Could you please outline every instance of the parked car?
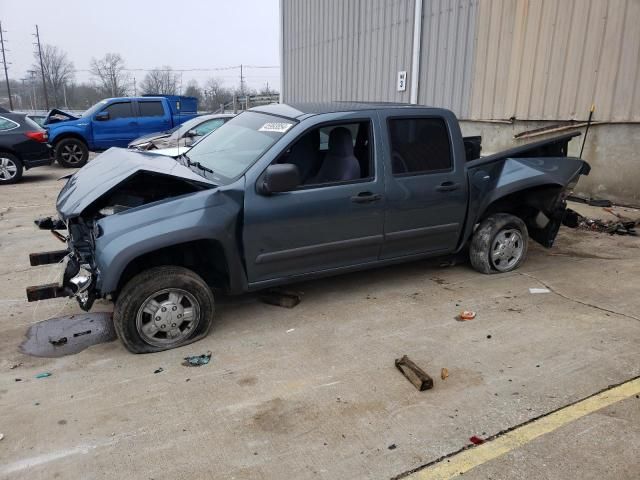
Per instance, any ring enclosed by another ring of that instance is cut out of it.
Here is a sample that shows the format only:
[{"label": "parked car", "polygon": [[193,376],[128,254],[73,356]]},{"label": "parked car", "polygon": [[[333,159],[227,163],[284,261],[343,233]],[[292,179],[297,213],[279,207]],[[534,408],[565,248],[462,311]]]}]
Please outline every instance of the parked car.
[{"label": "parked car", "polygon": [[40,166],[48,165],[52,162],[51,149],[47,142],[48,140],[47,131],[39,126],[25,114],[13,113],[0,113],[0,185],[19,182],[22,177],[23,171]]},{"label": "parked car", "polygon": [[95,298],[115,299],[114,322],[120,339],[129,350],[136,353],[160,351],[189,343],[207,334],[214,318],[214,288],[235,294],[293,282],[423,258],[456,253],[469,246],[472,267],[485,274],[510,272],[525,260],[530,237],[547,248],[552,246],[566,209],[565,195],[590,168],[582,159],[567,157],[567,145],[576,132],[518,147],[483,158],[464,153],[480,151],[479,138],[463,139],[455,114],[444,109],[404,105],[331,103],[263,106],[241,113],[176,159],[123,149],[111,149],[71,176],[57,198],[58,217],[39,220],[42,229],[68,229],[66,249],[31,255],[32,265],[65,261],[59,284],[28,287],[27,296],[30,301],[61,296],[75,296],[83,309],[90,309]]},{"label": "parked car", "polygon": [[205,135],[215,130],[234,117],[234,114],[209,114],[200,116],[190,119],[179,126],[167,131],[154,133],[138,138],[130,143],[127,148],[132,148],[140,150],[148,150],[163,149],[175,147],[188,147],[200,139]]},{"label": "parked car", "polygon": [[80,167],[87,163],[89,151],[102,151],[112,147],[125,147],[134,139],[149,133],[168,130],[177,126],[197,115],[197,98],[167,95],[166,96],[126,97],[105,99],[91,107],[78,118],[72,115],[56,109],[52,110],[45,121],[49,134],[49,140],[54,149],[55,157],[59,164],[65,167]]}]

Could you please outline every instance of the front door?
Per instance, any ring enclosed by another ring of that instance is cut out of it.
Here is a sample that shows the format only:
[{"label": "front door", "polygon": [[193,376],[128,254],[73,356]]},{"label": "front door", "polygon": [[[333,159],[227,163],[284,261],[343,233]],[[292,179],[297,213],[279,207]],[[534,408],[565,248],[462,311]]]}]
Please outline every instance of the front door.
[{"label": "front door", "polygon": [[275,163],[291,163],[297,165],[303,174],[303,184],[293,191],[265,196],[257,193],[254,184],[246,187],[244,228],[245,252],[249,282],[255,285],[281,279],[377,261],[383,237],[384,189],[380,165],[373,147],[373,118],[360,118],[312,127],[287,148]]},{"label": "front door", "polygon": [[455,249],[464,223],[467,201],[467,187],[463,164],[455,163],[448,123],[444,118],[435,116],[413,117],[394,117],[391,112],[386,118],[385,135],[387,160],[384,165],[391,173],[387,175],[385,229],[385,240],[380,259],[387,259],[426,253],[448,253]]},{"label": "front door", "polygon": [[126,147],[129,142],[139,136],[138,125],[137,118],[133,109],[131,100],[109,104],[95,115],[92,124],[94,142],[98,150],[105,149],[115,146],[120,147]]}]

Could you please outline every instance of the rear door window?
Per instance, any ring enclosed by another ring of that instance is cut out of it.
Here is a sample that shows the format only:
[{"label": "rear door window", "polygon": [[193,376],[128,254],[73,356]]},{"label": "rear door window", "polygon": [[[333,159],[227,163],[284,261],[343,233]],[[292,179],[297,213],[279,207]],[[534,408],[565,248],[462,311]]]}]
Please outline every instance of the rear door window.
[{"label": "rear door window", "polygon": [[204,122],[193,129],[196,133],[196,136],[203,136],[217,129],[224,123],[224,119],[213,119],[208,121]]},{"label": "rear door window", "polygon": [[163,106],[161,101],[143,101],[138,103],[141,117],[163,117],[165,114]]},{"label": "rear door window", "polygon": [[392,171],[393,175],[412,175],[448,171],[452,169],[452,157],[447,126],[442,118],[396,118],[388,121],[391,150]]},{"label": "rear door window", "polygon": [[13,121],[3,117],[0,117],[0,131],[6,131],[11,130],[19,126],[19,124]]},{"label": "rear door window", "polygon": [[112,120],[122,118],[129,118],[134,116],[133,114],[131,102],[113,103],[102,110],[109,113],[109,120]]}]

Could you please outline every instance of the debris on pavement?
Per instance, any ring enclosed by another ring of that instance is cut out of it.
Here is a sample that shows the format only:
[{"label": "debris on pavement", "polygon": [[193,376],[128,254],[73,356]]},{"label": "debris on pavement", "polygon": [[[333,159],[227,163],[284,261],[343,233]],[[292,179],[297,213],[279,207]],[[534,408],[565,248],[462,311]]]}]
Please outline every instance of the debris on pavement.
[{"label": "debris on pavement", "polygon": [[208,351],[208,352],[204,354],[185,357],[182,363],[183,366],[192,367],[198,367],[209,363],[212,355],[212,351]]},{"label": "debris on pavement", "polygon": [[52,373],[48,372],[42,372],[44,373],[40,373],[35,376],[36,379],[46,378],[52,376]]},{"label": "debris on pavement", "polygon": [[475,435],[469,438],[470,442],[474,444],[475,445],[479,445],[485,443],[485,440]]},{"label": "debris on pavement", "polygon": [[297,292],[289,290],[277,289],[271,289],[260,295],[260,299],[263,303],[288,308],[292,308],[299,304],[301,300],[302,292]]},{"label": "debris on pavement", "polygon": [[396,444],[392,444],[387,447],[389,450],[393,450],[397,448],[397,445]]},{"label": "debris on pavement", "polygon": [[289,329],[285,332],[287,333],[291,333],[296,330],[294,329],[296,328],[293,328]]},{"label": "debris on pavement", "polygon": [[17,368],[23,365],[22,362],[20,362],[18,363],[12,364],[9,368],[12,370]]},{"label": "debris on pavement", "polygon": [[0,434],[0,439],[1,441],[4,437],[4,436],[1,432]]},{"label": "debris on pavement", "polygon": [[472,311],[462,311],[458,317],[459,322],[460,321],[464,321],[473,320],[476,316],[476,312]]},{"label": "debris on pavement", "polygon": [[50,343],[55,346],[60,346],[66,344],[68,340],[67,337],[59,337],[61,338],[50,339],[49,342]]},{"label": "debris on pavement", "polygon": [[567,227],[613,234],[637,236],[636,226],[640,225],[640,219],[633,220],[622,216],[610,208],[604,208],[602,209],[618,218],[615,220],[607,220],[595,219],[586,217],[571,209],[567,209],[562,223]]},{"label": "debris on pavement", "polygon": [[161,367],[160,367],[153,372],[155,374],[157,374],[162,372],[165,370]]},{"label": "debris on pavement", "polygon": [[529,292],[532,294],[540,294],[551,293],[551,290],[550,290],[546,288],[529,288]]},{"label": "debris on pavement", "polygon": [[442,368],[441,371],[441,379],[444,380],[449,377],[449,373],[447,368]]},{"label": "debris on pavement", "polygon": [[405,355],[401,358],[395,360],[395,365],[408,380],[420,391],[428,390],[433,388],[433,382],[432,378]]}]

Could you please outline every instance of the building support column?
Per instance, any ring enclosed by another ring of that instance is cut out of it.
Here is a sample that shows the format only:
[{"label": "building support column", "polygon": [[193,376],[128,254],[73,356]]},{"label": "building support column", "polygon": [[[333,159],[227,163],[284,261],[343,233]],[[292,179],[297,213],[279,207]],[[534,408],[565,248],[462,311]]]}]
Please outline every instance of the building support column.
[{"label": "building support column", "polygon": [[423,0],[415,0],[414,21],[413,40],[412,61],[410,77],[411,86],[410,87],[410,103],[414,104],[418,104],[418,92],[420,72],[421,48],[422,15]]}]

